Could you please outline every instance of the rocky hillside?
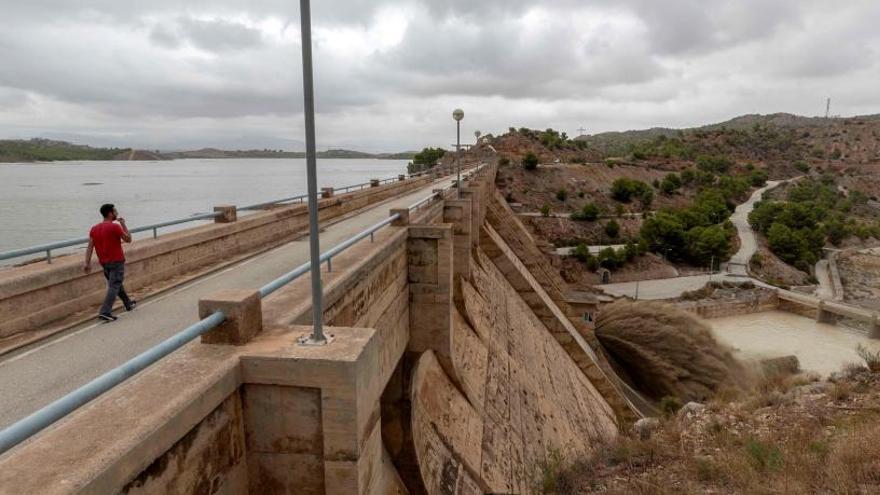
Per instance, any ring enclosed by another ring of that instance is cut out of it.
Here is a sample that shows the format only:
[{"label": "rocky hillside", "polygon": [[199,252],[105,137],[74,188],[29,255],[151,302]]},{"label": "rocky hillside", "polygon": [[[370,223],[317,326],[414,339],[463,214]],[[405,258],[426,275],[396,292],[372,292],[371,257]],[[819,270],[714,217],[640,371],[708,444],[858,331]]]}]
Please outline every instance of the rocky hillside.
[{"label": "rocky hillside", "polygon": [[880,366],[873,372],[861,365],[854,365],[823,382],[810,375],[776,373],[764,377],[748,392],[725,391],[706,403],[665,403],[666,414],[661,418],[641,420],[630,433],[600,448],[598,456],[588,459],[565,459],[560,456],[545,464],[545,492],[563,494],[607,493],[612,494],[722,493],[727,494],[783,493],[836,493],[859,494],[880,493]]}]

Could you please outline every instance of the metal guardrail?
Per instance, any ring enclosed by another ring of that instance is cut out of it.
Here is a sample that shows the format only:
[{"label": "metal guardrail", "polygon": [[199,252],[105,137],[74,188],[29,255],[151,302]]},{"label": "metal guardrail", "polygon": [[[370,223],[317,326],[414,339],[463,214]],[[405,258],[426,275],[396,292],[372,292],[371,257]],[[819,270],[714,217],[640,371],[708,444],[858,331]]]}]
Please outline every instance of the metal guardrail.
[{"label": "metal guardrail", "polygon": [[[0,261],[45,252],[47,262],[52,264],[52,251],[64,248],[89,243],[89,237],[84,237],[43,244],[4,252],[0,252]],[[129,229],[132,234],[137,233],[152,231],[154,239],[158,237],[158,229],[165,227],[196,221],[210,220],[222,214],[222,212],[212,212],[192,215],[188,217],[166,221]],[[246,211],[263,209],[270,206],[293,202],[302,202],[307,198],[307,194],[296,196],[239,207],[236,211]],[[334,191],[348,192],[353,189],[360,190],[370,186],[371,182],[334,188]],[[380,180],[379,184],[385,184],[399,180],[399,176]],[[408,174],[408,178],[415,178],[427,174],[429,170],[413,174]]]},{"label": "metal guardrail", "polygon": [[[94,399],[205,333],[223,323],[226,318],[222,311],[216,311],[207,317],[193,324],[128,361],[70,392],[62,397],[0,431],[0,456],[7,451]],[[400,214],[395,214],[347,239],[328,250],[320,256],[320,262],[328,262],[328,271],[332,270],[331,259],[368,236],[373,242],[375,232],[390,224],[399,218]],[[307,262],[260,288],[259,293],[261,299],[271,294],[300,277],[309,271],[311,265]],[[454,182],[412,205],[408,209],[412,211],[443,195],[455,186]],[[462,175],[463,178],[471,177],[485,166],[481,165]]]}]

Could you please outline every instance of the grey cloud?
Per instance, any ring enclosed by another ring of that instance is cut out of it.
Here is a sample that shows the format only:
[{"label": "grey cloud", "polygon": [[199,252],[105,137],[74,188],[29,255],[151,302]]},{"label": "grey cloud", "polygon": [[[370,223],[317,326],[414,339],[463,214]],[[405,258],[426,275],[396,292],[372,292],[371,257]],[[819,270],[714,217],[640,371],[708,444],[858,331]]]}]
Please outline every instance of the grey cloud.
[{"label": "grey cloud", "polygon": [[221,52],[233,50],[256,48],[262,45],[262,38],[259,31],[239,23],[220,20],[203,20],[188,18],[183,18],[179,22],[183,35],[196,46],[207,51]]},{"label": "grey cloud", "polygon": [[[880,110],[880,99],[872,88],[878,77],[877,55],[880,39],[873,24],[880,10],[871,0],[856,0],[833,6],[822,0],[592,0],[551,0],[538,3],[524,0],[312,0],[315,31],[340,40],[315,38],[315,66],[319,135],[330,142],[405,148],[446,141],[451,107],[467,105],[467,124],[495,133],[509,125],[576,129],[581,123],[596,131],[651,125],[693,124],[748,111],[808,111],[806,102],[826,93],[850,94],[863,113]],[[298,1],[276,0],[156,0],[147,3],[130,0],[0,0],[0,61],[0,126],[11,135],[43,125],[58,133],[125,133],[126,138],[156,144],[186,134],[188,141],[243,135],[275,134],[280,127],[294,134],[300,129],[302,100],[297,31],[299,22]],[[408,23],[400,43],[375,48],[370,34],[392,13],[403,13]],[[540,20],[522,22],[527,13]]]}]

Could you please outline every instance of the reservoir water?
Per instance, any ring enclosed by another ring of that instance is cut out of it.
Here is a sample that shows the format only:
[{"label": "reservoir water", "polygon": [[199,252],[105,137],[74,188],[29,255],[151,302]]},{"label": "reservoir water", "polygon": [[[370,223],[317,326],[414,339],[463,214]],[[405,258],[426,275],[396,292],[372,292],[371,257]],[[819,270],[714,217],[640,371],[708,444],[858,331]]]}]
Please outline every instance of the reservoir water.
[{"label": "reservoir water", "polygon": [[864,363],[856,352],[856,347],[860,344],[874,351],[880,350],[880,342],[869,339],[865,333],[843,327],[816,322],[812,319],[795,314],[781,311],[769,311],[757,313],[717,318],[706,320],[711,326],[714,335],[723,343],[735,349],[737,356],[744,359],[760,359],[794,355],[798,358],[802,369],[826,376],[832,372],[839,371],[848,363]]},{"label": "reservoir water", "polygon": [[[97,209],[104,203],[114,203],[130,227],[134,227],[210,211],[213,206],[222,204],[245,205],[306,193],[305,159],[188,159],[167,161],[112,161],[62,162],[27,164],[0,164],[0,252],[39,244],[86,236],[89,226],[101,220]],[[323,159],[318,161],[318,187],[337,187],[365,182],[373,178],[387,178],[406,172],[406,160]],[[22,262],[25,258],[0,263]],[[160,229],[160,234],[172,229]]]}]

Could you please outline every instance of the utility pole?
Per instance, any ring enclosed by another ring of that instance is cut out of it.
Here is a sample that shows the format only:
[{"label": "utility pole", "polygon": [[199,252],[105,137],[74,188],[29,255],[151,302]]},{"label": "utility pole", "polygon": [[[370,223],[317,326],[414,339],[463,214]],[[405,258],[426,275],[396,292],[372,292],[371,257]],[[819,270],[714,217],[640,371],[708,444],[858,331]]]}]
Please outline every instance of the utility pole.
[{"label": "utility pole", "polygon": [[313,82],[312,53],[310,15],[310,0],[300,0],[304,108],[306,143],[307,184],[308,198],[310,261],[311,287],[313,311],[313,332],[309,338],[300,341],[305,345],[323,345],[327,343],[323,330],[322,282],[321,278],[319,236],[318,227],[318,210],[316,169],[315,116]]},{"label": "utility pole", "polygon": [[830,108],[831,98],[829,97],[826,102],[826,107],[825,118],[828,119],[830,115]]}]

